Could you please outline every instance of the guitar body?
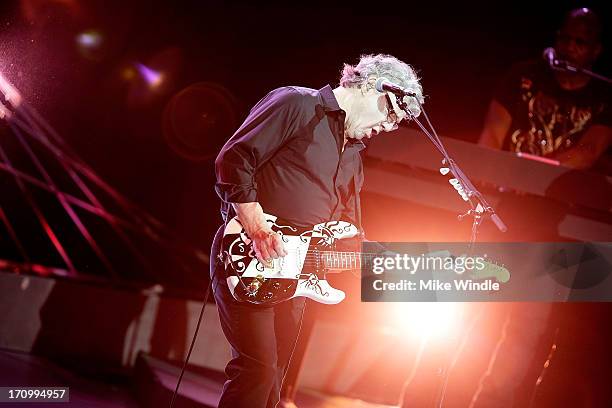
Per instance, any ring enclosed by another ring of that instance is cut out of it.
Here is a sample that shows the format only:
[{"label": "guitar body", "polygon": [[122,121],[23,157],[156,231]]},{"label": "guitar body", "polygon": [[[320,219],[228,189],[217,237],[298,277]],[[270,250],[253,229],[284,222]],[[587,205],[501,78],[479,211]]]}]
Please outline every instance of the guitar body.
[{"label": "guitar body", "polygon": [[[261,305],[274,305],[294,297],[303,296],[324,304],[337,304],[345,298],[345,293],[330,286],[325,277],[330,260],[324,256],[332,251],[336,240],[353,237],[359,234],[358,228],[352,224],[344,221],[334,221],[318,224],[308,228],[296,227],[272,215],[265,214],[266,219],[273,231],[280,235],[289,254],[283,258],[275,259],[269,267],[258,261],[249,238],[237,217],[230,220],[226,226],[223,237],[220,256],[224,264],[229,289],[236,300]],[[336,268],[341,269],[342,260],[338,259]]]}]

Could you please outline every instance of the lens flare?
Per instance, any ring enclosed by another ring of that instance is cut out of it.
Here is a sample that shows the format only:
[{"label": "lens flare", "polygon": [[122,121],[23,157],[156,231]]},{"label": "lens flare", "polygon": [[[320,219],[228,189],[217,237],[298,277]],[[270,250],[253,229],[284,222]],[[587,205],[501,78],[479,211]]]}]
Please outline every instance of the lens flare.
[{"label": "lens flare", "polygon": [[88,30],[77,35],[76,40],[78,44],[82,47],[90,49],[99,47],[102,43],[102,37],[100,33],[94,30]]},{"label": "lens flare", "polygon": [[160,72],[152,69],[141,63],[136,63],[136,68],[150,88],[158,88],[162,83],[164,79],[164,75]]},{"label": "lens flare", "polygon": [[206,82],[201,82],[188,86],[172,97],[166,106],[162,118],[164,138],[169,146],[180,156],[189,160],[203,160],[215,157],[228,135],[232,133],[238,125],[238,117],[235,99],[231,92],[219,84]]},{"label": "lens flare", "polygon": [[416,302],[414,303],[395,303],[391,305],[390,316],[394,325],[399,326],[400,330],[409,335],[427,339],[436,337],[451,336],[455,333],[460,325],[462,317],[463,307],[461,303],[441,302]]}]

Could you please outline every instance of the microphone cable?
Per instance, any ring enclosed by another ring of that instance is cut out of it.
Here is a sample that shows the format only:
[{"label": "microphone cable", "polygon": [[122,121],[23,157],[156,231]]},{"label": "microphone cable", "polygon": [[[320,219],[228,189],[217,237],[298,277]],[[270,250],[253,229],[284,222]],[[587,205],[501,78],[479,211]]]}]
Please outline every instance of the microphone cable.
[{"label": "microphone cable", "polygon": [[203,303],[197,323],[196,327],[191,343],[178,380],[170,403],[170,408],[173,408],[176,397],[185,371],[188,364],[189,359],[193,350],[199,329],[203,318],[203,314],[210,295],[212,283],[212,277],[208,283],[206,292]]}]

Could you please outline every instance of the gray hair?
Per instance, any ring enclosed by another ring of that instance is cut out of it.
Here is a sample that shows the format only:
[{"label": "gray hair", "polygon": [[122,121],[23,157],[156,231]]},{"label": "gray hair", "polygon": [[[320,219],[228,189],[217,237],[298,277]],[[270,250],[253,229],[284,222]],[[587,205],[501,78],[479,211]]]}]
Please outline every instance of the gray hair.
[{"label": "gray hair", "polygon": [[[396,84],[416,94],[419,102],[423,104],[424,100],[422,87],[414,70],[411,66],[390,55],[384,54],[361,55],[359,62],[354,66],[345,63],[341,74],[340,84],[342,87],[349,88],[369,87],[373,86],[371,80],[383,77]],[[409,108],[416,117],[420,114],[420,109],[414,98],[406,97],[405,99]]]}]

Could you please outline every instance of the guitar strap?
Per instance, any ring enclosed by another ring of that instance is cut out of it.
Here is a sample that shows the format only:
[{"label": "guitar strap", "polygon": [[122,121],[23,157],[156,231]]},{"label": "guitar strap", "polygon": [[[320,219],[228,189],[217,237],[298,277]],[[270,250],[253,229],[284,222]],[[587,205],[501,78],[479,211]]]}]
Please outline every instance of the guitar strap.
[{"label": "guitar strap", "polygon": [[353,183],[354,191],[353,191],[355,198],[355,214],[357,226],[361,235],[363,236],[364,232],[363,233],[361,214],[361,208],[360,197],[357,183],[357,179],[356,176],[353,176]]}]

